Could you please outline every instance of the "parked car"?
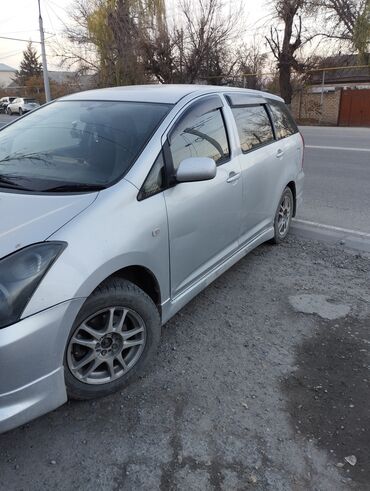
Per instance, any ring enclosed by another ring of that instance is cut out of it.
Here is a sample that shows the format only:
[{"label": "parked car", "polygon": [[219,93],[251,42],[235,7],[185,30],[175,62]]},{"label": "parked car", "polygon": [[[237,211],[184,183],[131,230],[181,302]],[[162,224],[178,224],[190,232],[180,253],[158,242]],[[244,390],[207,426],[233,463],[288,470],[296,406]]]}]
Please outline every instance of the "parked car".
[{"label": "parked car", "polygon": [[10,103],[14,101],[16,97],[6,96],[7,97],[2,97],[0,100],[0,113],[5,113],[7,108]]},{"label": "parked car", "polygon": [[11,115],[15,113],[17,113],[20,115],[33,110],[39,107],[40,107],[40,105],[35,99],[18,97],[8,104],[7,109],[7,114]]},{"label": "parked car", "polygon": [[181,85],[113,88],[84,92],[64,97],[31,113],[0,130],[0,316],[0,433],[15,427],[63,404],[68,398],[89,399],[113,393],[137,378],[155,353],[160,340],[161,327],[192,298],[252,249],[269,239],[277,243],[285,239],[292,219],[302,199],[303,166],[303,142],[297,127],[282,100],[276,96],[258,91],[208,86]]}]

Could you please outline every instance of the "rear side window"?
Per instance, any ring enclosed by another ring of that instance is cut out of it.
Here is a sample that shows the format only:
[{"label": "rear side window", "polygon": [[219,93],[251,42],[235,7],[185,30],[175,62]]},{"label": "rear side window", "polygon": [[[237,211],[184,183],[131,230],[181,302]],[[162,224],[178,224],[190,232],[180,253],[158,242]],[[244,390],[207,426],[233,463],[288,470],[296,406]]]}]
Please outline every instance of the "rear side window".
[{"label": "rear side window", "polygon": [[285,138],[293,134],[298,132],[298,128],[285,104],[281,102],[277,101],[270,101],[269,104],[271,111],[276,133],[276,138],[279,139]]},{"label": "rear side window", "polygon": [[170,149],[173,161],[175,171],[182,160],[192,157],[211,157],[218,165],[226,161],[230,155],[227,135],[222,114],[220,108],[206,113],[200,116],[196,115],[192,116],[191,113],[179,125],[171,141]]},{"label": "rear side window", "polygon": [[263,105],[256,106],[248,106],[231,108],[236,122],[241,148],[243,152],[248,152],[254,148],[273,141],[274,137],[272,127],[266,109]]}]

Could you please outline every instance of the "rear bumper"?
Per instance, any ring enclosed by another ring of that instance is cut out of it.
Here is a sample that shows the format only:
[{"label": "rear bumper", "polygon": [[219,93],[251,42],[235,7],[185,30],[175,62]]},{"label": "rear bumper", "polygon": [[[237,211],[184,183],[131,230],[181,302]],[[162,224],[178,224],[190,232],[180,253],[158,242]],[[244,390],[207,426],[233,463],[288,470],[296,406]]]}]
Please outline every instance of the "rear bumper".
[{"label": "rear bumper", "polygon": [[64,377],[63,360],[64,352],[69,333],[75,318],[83,303],[84,299],[78,299],[63,303],[24,319],[6,328],[0,330],[0,433],[10,430],[54,409],[67,401]]}]

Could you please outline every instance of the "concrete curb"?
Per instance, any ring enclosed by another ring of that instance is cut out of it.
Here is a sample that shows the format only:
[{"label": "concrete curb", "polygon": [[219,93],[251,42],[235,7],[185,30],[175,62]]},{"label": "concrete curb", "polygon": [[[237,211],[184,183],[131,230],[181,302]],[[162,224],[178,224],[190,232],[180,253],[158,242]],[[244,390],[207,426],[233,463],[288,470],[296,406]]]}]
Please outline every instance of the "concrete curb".
[{"label": "concrete curb", "polygon": [[301,219],[293,219],[291,227],[291,233],[294,235],[309,239],[320,240],[330,243],[334,245],[338,245],[364,252],[370,253],[370,235],[369,233],[357,231],[329,225],[313,222]]}]

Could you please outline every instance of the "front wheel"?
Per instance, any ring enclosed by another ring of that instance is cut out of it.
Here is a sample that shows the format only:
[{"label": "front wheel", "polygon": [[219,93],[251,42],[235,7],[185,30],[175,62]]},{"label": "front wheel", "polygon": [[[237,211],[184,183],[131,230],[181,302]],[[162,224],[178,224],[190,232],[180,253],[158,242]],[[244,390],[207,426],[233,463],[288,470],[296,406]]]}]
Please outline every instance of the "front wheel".
[{"label": "front wheel", "polygon": [[12,112],[10,108],[7,108],[7,111],[6,111],[8,115],[10,115],[11,117],[12,113]]},{"label": "front wheel", "polygon": [[128,281],[117,278],[109,280],[101,286],[97,288],[84,304],[72,328],[65,352],[64,362],[65,372],[65,380],[68,397],[75,399],[91,399],[108,395],[126,386],[133,380],[135,376],[142,373],[150,360],[155,354],[160,339],[161,329],[159,312],[150,297],[134,284]]},{"label": "front wheel", "polygon": [[19,115],[22,116],[23,115],[23,111],[22,108],[19,108]]},{"label": "front wheel", "polygon": [[274,237],[272,240],[273,243],[277,244],[283,241],[286,237],[289,231],[290,226],[293,215],[294,205],[294,201],[292,192],[290,188],[286,187],[281,197],[276,213],[274,221]]}]

